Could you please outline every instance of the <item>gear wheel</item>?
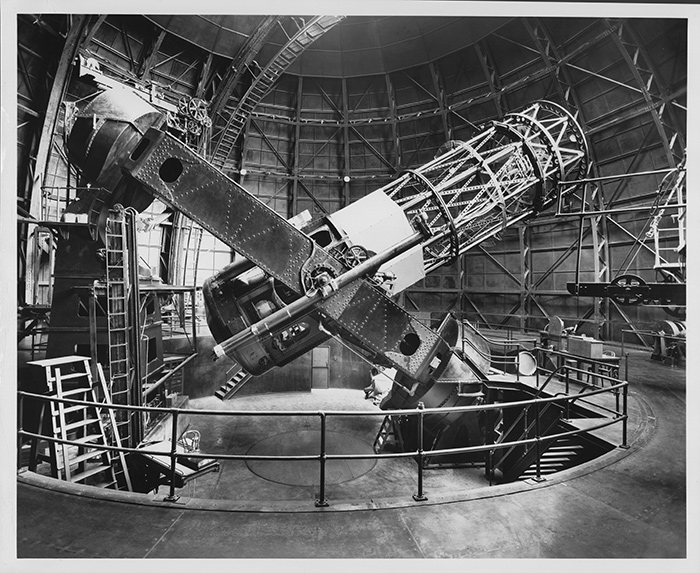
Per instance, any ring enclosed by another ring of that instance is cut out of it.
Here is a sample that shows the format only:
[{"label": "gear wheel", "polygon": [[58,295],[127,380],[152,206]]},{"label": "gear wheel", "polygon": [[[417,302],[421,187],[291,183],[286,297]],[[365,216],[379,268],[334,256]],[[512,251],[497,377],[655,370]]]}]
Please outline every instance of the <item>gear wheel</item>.
[{"label": "gear wheel", "polygon": [[306,293],[318,288],[322,288],[328,284],[336,277],[336,270],[329,266],[322,264],[317,264],[304,272],[302,276],[302,282]]},{"label": "gear wheel", "polygon": [[356,266],[364,262],[369,258],[369,254],[367,250],[360,245],[353,245],[343,254],[343,259],[347,266],[351,268]]},{"label": "gear wheel", "polygon": [[644,300],[644,295],[636,292],[634,292],[634,287],[643,287],[647,285],[640,277],[630,274],[626,274],[617,277],[611,281],[610,285],[616,287],[622,287],[629,291],[630,293],[611,297],[616,303],[623,305],[636,305],[642,303]]}]

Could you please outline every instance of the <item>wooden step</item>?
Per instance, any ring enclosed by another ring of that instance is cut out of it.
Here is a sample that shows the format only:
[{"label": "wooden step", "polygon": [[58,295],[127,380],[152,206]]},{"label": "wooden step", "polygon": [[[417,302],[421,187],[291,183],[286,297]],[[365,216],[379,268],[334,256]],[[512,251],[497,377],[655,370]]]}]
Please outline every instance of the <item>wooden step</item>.
[{"label": "wooden step", "polygon": [[117,480],[113,480],[109,481],[106,481],[89,484],[93,487],[96,487],[104,489],[118,489],[117,482]]},{"label": "wooden step", "polygon": [[91,468],[83,472],[78,474],[72,475],[70,481],[76,483],[84,480],[92,476],[112,469],[111,465],[105,465],[104,464]]},{"label": "wooden step", "polygon": [[65,424],[64,427],[65,431],[68,432],[94,424],[100,422],[100,420],[95,418],[86,418],[78,421]]},{"label": "wooden step", "polygon": [[92,459],[103,456],[106,452],[102,450],[92,450],[92,451],[73,457],[69,457],[69,464],[72,465],[78,464],[86,461]]},{"label": "wooden step", "polygon": [[73,442],[83,444],[87,444],[95,442],[95,440],[103,438],[101,434],[90,434],[88,435],[72,439]]},{"label": "wooden step", "polygon": [[64,405],[63,411],[64,415],[67,415],[74,412],[83,410],[87,407],[86,406],[81,404],[79,405],[70,406]]},{"label": "wooden step", "polygon": [[[66,390],[62,392],[62,397],[66,398],[80,394],[85,394],[90,391],[91,388],[87,387],[80,387],[82,388],[77,388],[69,390]],[[83,407],[85,406],[80,406]]]},{"label": "wooden step", "polygon": [[62,374],[61,377],[62,382],[65,382],[67,380],[79,378],[86,378],[91,374],[88,372],[72,372],[74,373],[66,374]]}]

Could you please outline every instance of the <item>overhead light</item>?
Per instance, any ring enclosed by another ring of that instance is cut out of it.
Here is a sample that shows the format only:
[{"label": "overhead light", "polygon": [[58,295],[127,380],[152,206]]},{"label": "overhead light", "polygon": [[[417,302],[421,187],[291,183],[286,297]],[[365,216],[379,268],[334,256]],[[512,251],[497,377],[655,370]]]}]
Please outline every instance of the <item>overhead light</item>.
[{"label": "overhead light", "polygon": [[343,177],[343,181],[346,183],[349,183],[351,179],[349,179],[351,178],[347,175]]},{"label": "overhead light", "polygon": [[243,176],[247,175],[247,169],[241,169],[240,171],[240,175]]}]

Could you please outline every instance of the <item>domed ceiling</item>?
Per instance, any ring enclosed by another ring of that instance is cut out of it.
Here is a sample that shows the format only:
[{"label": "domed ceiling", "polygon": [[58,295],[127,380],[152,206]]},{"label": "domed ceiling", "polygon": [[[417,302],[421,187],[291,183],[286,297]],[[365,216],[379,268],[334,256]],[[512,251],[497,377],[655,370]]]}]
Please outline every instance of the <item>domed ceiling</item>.
[{"label": "domed ceiling", "polygon": [[[509,18],[483,18],[384,16],[349,16],[309,46],[285,72],[297,75],[323,77],[352,77],[395,72],[435,61],[480,40],[507,23]],[[265,16],[247,16],[229,15],[219,16],[157,15],[148,17],[151,21],[169,32],[191,42],[209,52],[225,57],[231,57],[236,54],[264,20]],[[286,33],[279,25],[276,31],[271,32],[257,56],[257,61],[262,67],[281,49],[287,39]],[[305,21],[305,17],[288,17],[299,25]]]}]

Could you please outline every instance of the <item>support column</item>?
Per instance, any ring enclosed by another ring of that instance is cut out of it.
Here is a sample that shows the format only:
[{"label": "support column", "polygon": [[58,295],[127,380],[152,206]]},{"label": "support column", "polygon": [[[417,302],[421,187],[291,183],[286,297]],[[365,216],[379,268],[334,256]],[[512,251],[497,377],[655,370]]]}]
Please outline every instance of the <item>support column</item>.
[{"label": "support column", "polygon": [[349,205],[350,201],[350,147],[349,136],[350,132],[349,127],[349,100],[347,84],[347,79],[341,78],[342,90],[342,124],[344,164],[342,172],[343,182],[342,201],[341,208]]},{"label": "support column", "polygon": [[530,245],[530,228],[526,225],[522,225],[518,228],[521,259],[520,312],[520,329],[524,330],[528,325],[529,318],[531,314],[531,308],[530,301],[532,285],[532,276],[531,272],[532,264],[532,257]]},{"label": "support column", "polygon": [[[41,220],[42,188],[45,183],[45,176],[53,142],[54,134],[61,105],[69,82],[71,65],[77,56],[88,18],[82,14],[74,17],[72,25],[68,32],[56,71],[54,80],[49,97],[43,125],[37,148],[31,194],[30,215]],[[37,263],[34,255],[35,247],[33,234],[27,237],[27,259],[26,264],[25,299],[27,303],[33,304],[34,281],[32,269]]]},{"label": "support column", "polygon": [[290,198],[288,210],[288,215],[290,218],[298,213],[299,176],[299,159],[300,147],[301,125],[301,114],[303,91],[303,79],[300,75],[298,79],[296,108],[295,119],[295,132],[293,149],[292,168],[292,177],[290,189]]}]

